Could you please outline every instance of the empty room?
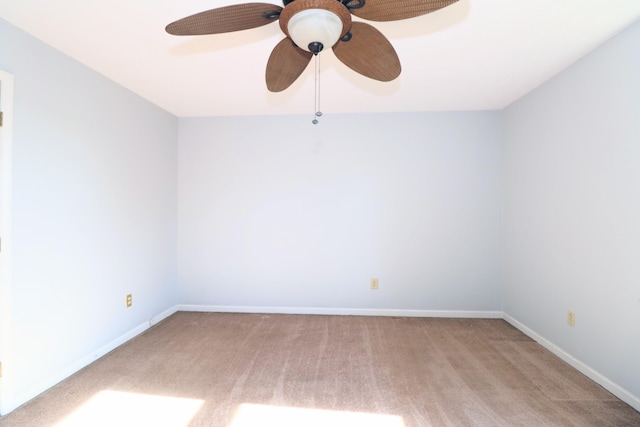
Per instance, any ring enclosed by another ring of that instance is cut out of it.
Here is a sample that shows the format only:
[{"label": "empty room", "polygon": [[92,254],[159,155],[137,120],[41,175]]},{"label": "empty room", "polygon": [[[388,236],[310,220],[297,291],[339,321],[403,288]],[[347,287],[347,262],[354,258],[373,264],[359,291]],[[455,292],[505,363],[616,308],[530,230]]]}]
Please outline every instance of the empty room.
[{"label": "empty room", "polygon": [[0,5],[0,426],[377,426],[388,427],[476,425],[639,426],[640,416],[640,5],[637,0],[543,0],[531,4],[511,0],[296,0],[275,4],[225,0],[178,2],[19,1]]}]

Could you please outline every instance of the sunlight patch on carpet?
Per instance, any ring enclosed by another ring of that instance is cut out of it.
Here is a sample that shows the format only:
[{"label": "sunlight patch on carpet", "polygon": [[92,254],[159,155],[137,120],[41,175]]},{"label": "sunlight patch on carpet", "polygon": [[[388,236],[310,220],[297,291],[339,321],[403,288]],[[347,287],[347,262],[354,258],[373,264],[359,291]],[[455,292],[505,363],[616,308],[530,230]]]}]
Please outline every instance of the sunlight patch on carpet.
[{"label": "sunlight patch on carpet", "polygon": [[232,422],[229,427],[256,427],[260,426],[297,427],[301,426],[310,427],[351,427],[359,425],[370,427],[405,427],[404,419],[400,416],[341,411],[276,406],[245,403],[239,406]]},{"label": "sunlight patch on carpet", "polygon": [[178,427],[187,427],[204,402],[201,400],[105,390],[98,393],[81,406],[70,415],[56,425],[56,427],[85,427],[90,426],[95,427],[110,426],[127,427],[131,426]]}]

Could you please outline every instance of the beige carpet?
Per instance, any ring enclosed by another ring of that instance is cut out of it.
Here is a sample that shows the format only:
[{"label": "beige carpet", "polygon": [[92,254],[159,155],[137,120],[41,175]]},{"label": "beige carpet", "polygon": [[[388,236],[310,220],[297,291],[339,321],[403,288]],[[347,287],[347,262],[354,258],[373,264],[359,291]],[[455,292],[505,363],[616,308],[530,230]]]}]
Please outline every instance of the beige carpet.
[{"label": "beige carpet", "polygon": [[237,427],[278,426],[480,426],[640,426],[640,414],[502,320],[195,313],[179,312],[0,420],[0,426],[220,426]]}]

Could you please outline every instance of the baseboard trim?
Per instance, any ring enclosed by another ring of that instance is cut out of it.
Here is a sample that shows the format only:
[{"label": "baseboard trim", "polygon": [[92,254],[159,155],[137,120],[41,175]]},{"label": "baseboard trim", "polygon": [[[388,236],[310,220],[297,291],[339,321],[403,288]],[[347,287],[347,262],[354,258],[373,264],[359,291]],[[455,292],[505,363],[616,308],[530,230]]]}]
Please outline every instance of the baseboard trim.
[{"label": "baseboard trim", "polygon": [[177,306],[179,311],[198,312],[243,313],[280,314],[305,314],[328,315],[374,316],[418,317],[468,318],[490,318],[501,319],[504,314],[500,311],[475,311],[453,310],[416,310],[394,309],[372,309],[350,308],[308,307],[284,307],[262,306],[223,306],[182,304]]},{"label": "baseboard trim", "polygon": [[151,327],[168,317],[177,312],[177,306],[173,306],[130,330],[108,343],[85,356],[63,369],[56,375],[49,378],[31,389],[27,392],[21,394],[11,402],[9,402],[4,409],[3,415],[14,410],[77,372],[113,350],[144,332]]},{"label": "baseboard trim", "polygon": [[509,314],[504,312],[503,319],[512,325],[576,369],[603,387],[617,397],[635,409],[640,412],[640,398],[636,396],[579,360],[519,321]]}]

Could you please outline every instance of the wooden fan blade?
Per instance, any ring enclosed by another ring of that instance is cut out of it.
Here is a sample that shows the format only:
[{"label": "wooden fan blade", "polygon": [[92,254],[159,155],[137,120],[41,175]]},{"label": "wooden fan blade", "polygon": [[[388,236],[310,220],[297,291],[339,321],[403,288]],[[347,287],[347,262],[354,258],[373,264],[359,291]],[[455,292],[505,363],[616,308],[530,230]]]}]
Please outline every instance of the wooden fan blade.
[{"label": "wooden fan blade", "polygon": [[277,44],[271,54],[268,61],[266,71],[266,80],[267,88],[273,92],[279,92],[288,88],[301,74],[307,66],[311,59],[313,54],[296,46],[291,39],[287,37]]},{"label": "wooden fan blade", "polygon": [[201,12],[181,19],[170,24],[166,27],[166,31],[170,34],[175,35],[196,35],[215,34],[238,31],[248,29],[255,28],[272,22],[278,20],[282,7],[273,4],[265,3],[246,3],[244,4],[232,5]]},{"label": "wooden fan blade", "polygon": [[389,21],[400,20],[419,16],[433,12],[457,2],[459,0],[365,0],[364,7],[350,9],[351,13],[361,18],[374,21]]},{"label": "wooden fan blade", "polygon": [[370,78],[381,81],[390,81],[398,77],[401,71],[401,67],[399,59],[392,45],[384,35],[371,25],[361,22],[352,22],[351,32],[353,37],[348,41],[339,41],[333,48],[334,53],[338,59],[350,68],[358,73]]}]

